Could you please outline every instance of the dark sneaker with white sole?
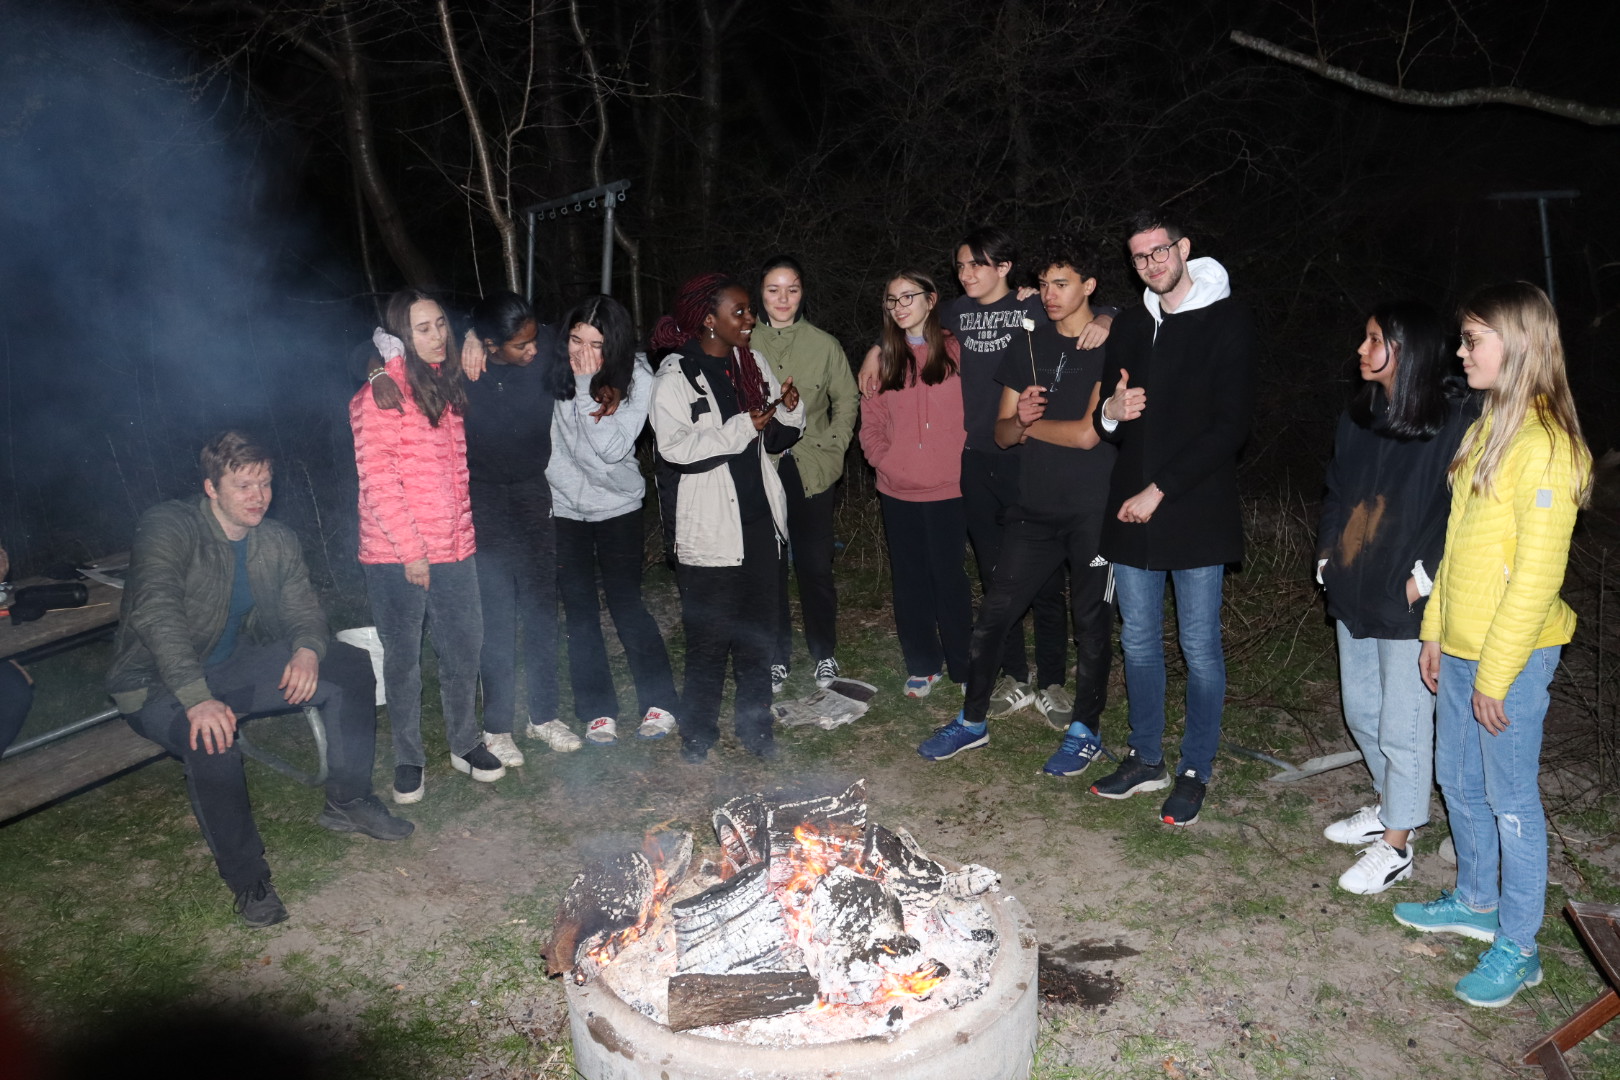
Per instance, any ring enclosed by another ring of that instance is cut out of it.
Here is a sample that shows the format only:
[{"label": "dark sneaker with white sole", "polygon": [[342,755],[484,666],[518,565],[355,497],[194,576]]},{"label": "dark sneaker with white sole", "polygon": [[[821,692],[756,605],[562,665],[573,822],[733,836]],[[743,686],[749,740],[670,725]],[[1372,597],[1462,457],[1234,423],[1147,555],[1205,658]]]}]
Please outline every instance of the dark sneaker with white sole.
[{"label": "dark sneaker with white sole", "polygon": [[1198,779],[1195,770],[1188,769],[1176,777],[1172,793],[1161,808],[1161,820],[1166,824],[1178,826],[1189,826],[1197,822],[1207,790],[1206,783]]},{"label": "dark sneaker with white sole", "polygon": [[503,777],[506,771],[504,764],[480,742],[464,755],[451,755],[452,766],[458,771],[470,775],[473,780],[483,782],[492,782]]},{"label": "dark sneaker with white sole", "polygon": [[1090,787],[1091,793],[1110,799],[1123,799],[1142,791],[1160,790],[1171,785],[1163,761],[1153,765],[1145,764],[1133,748],[1114,771]]},{"label": "dark sneaker with white sole", "polygon": [[1094,736],[1088,735],[1065,734],[1058,750],[1049,757],[1042,770],[1043,774],[1059,777],[1067,777],[1077,775],[1082,772],[1101,754],[1102,746]]},{"label": "dark sneaker with white sole", "polygon": [[253,928],[263,928],[278,924],[288,919],[289,915],[271,883],[267,880],[262,880],[236,895],[235,909],[244,925]]}]

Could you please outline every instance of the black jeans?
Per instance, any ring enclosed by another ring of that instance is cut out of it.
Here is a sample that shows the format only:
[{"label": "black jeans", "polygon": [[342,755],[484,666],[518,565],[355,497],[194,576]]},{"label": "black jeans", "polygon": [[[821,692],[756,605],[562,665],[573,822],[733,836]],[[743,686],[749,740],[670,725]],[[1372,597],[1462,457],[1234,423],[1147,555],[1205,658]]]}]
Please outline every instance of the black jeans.
[{"label": "black jeans", "polygon": [[[125,716],[132,729],[182,760],[190,801],[203,836],[215,858],[220,875],[234,894],[270,877],[262,840],[253,819],[240,744],[234,741],[225,752],[210,754],[201,745],[192,750],[187,713],[172,693],[154,690],[139,712]],[[375,745],[375,683],[369,655],[363,650],[332,640],[320,665],[316,692],[307,703],[320,709],[327,733],[329,773],[326,788],[329,799],[343,803],[370,794]],[[249,717],[287,712],[291,709],[278,686],[292,653],[290,643],[255,645],[240,643],[229,658],[204,670],[215,697],[231,708],[240,722]]]},{"label": "black jeans", "polygon": [[[1111,568],[1107,563],[1092,565],[1097,555],[1100,519],[1064,521],[1015,520],[1008,522],[992,582],[984,599],[973,632],[964,713],[967,722],[985,721],[989,698],[996,677],[1002,638],[1017,625],[1017,617],[1055,572],[1068,563],[1071,580],[1071,608],[1077,653],[1074,719],[1083,721],[1098,735],[1112,658],[1111,637],[1115,613],[1111,586]],[[1061,685],[1066,677],[1061,677],[1041,685]]]},{"label": "black jeans", "polygon": [[20,667],[9,661],[0,661],[0,754],[6,750],[23,727],[34,697],[33,685]]},{"label": "black jeans", "polygon": [[490,734],[508,734],[515,728],[517,708],[516,687],[520,627],[529,719],[539,725],[558,717],[560,692],[557,668],[557,552],[549,485],[543,477],[512,484],[471,483],[470,493],[477,546],[478,588],[482,607],[483,643],[478,666],[484,697],[483,728]]},{"label": "black jeans", "polygon": [[[794,573],[797,578],[807,646],[812,662],[833,657],[836,645],[837,596],[833,572],[835,488],[831,487],[813,496],[805,496],[797,465],[790,452],[781,456],[778,472],[786,495],[787,521]],[[777,639],[772,662],[789,666],[792,652],[792,627],[787,578],[787,560],[781,562],[781,595]]]},{"label": "black jeans", "polygon": [[718,720],[727,662],[730,657],[735,683],[734,730],[747,749],[756,750],[773,739],[772,697],[769,667],[776,617],[781,555],[770,515],[743,525],[744,555],[740,567],[699,567],[680,564],[677,571],[686,641],[685,678],[678,721],[683,745],[706,749],[718,741]]},{"label": "black jeans", "polygon": [[565,613],[569,666],[576,716],[583,721],[605,716],[618,719],[618,703],[603,638],[596,576],[600,567],[602,591],[635,682],[641,714],[656,706],[675,713],[678,702],[668,655],[659,627],[644,605],[642,592],[644,538],[642,508],[598,523],[555,518],[559,591]]},{"label": "black jeans", "polygon": [[896,630],[909,676],[929,676],[945,670],[954,682],[967,680],[972,617],[971,593],[964,567],[966,538],[961,498],[914,503],[880,494],[891,567]]},{"label": "black jeans", "polygon": [[[963,449],[960,481],[968,536],[974,551],[983,592],[989,594],[1002,545],[1009,512],[1017,503],[1020,492],[1020,458],[1014,454]],[[1065,683],[1067,662],[1066,625],[1063,572],[1060,566],[1036,591],[1031,602],[1017,612],[999,656],[999,671],[1023,682],[1031,682],[1026,650],[1023,617],[1025,610],[1033,611],[1037,687]]]}]

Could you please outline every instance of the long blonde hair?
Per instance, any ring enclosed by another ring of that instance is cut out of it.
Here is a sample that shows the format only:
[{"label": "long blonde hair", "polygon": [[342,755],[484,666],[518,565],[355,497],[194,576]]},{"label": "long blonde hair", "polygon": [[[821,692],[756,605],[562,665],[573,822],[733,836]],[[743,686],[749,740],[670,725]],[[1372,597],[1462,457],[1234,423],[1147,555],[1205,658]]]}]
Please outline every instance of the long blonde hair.
[{"label": "long blonde hair", "polygon": [[1510,444],[1532,409],[1540,422],[1568,439],[1574,484],[1572,495],[1578,507],[1588,504],[1591,486],[1591,455],[1583,438],[1567,377],[1556,312],[1546,293],[1531,283],[1520,281],[1486,287],[1472,294],[1459,308],[1460,321],[1473,320],[1490,328],[1502,339],[1503,361],[1495,384],[1487,393],[1481,420],[1470,428],[1450,465],[1449,474],[1453,479],[1473,453],[1480,454],[1472,476],[1472,493],[1491,496],[1494,480]]}]

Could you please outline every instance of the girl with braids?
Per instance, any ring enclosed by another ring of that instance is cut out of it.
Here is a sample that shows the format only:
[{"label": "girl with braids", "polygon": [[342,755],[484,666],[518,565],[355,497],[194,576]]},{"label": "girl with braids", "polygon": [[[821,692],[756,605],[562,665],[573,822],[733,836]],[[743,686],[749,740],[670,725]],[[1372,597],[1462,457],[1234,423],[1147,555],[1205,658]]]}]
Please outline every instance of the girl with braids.
[{"label": "girl with braids", "polygon": [[[675,729],[676,694],[669,659],[659,628],[642,600],[644,534],[642,508],[647,484],[634,451],[651,405],[653,375],[644,356],[636,352],[630,314],[613,298],[597,294],[578,302],[559,324],[566,344],[546,359],[553,392],[558,399],[552,424],[552,455],[546,474],[552,489],[557,541],[558,587],[566,615],[569,666],[575,711],[593,738],[615,733],[619,706],[604,645],[597,585],[598,576],[636,687],[642,719],[637,734],[643,738],[661,738]],[[622,404],[609,416],[595,399],[610,390]]]},{"label": "girl with braids", "polygon": [[376,342],[388,360],[371,378],[392,380],[404,399],[400,411],[380,407],[368,386],[359,389],[349,406],[359,481],[360,558],[384,656],[384,680],[396,757],[394,801],[409,804],[422,799],[425,756],[420,730],[422,634],[431,627],[439,665],[440,694],[453,767],[482,782],[502,777],[506,767],[483,744],[475,711],[475,696],[483,632],[463,416],[467,405],[458,350],[450,348],[450,325],[439,302],[413,289],[390,296]]},{"label": "girl with braids", "polygon": [[1545,816],[1538,784],[1539,757],[1550,682],[1575,627],[1575,615],[1559,596],[1577,510],[1589,500],[1592,466],[1569,389],[1555,310],[1545,293],[1530,283],[1519,282],[1480,289],[1461,306],[1461,356],[1469,387],[1487,392],[1482,416],[1469,428],[1450,466],[1452,498],[1444,553],[1422,621],[1419,665],[1425,682],[1437,695],[1435,774],[1446,801],[1458,860],[1456,888],[1429,902],[1396,904],[1394,919],[1419,931],[1456,933],[1493,943],[1453,989],[1458,998],[1475,1006],[1498,1007],[1543,978],[1535,939],[1544,917],[1548,859]]},{"label": "girl with braids", "polygon": [[1325,485],[1317,551],[1317,581],[1325,586],[1327,610],[1337,632],[1342,702],[1346,723],[1367,765],[1377,801],[1324,829],[1327,840],[1362,847],[1358,860],[1338,879],[1340,887],[1355,894],[1374,895],[1411,876],[1413,868],[1412,831],[1427,823],[1433,784],[1434,696],[1422,683],[1417,663],[1423,608],[1443,551],[1449,499],[1445,474],[1468,425],[1478,414],[1478,405],[1451,376],[1447,329],[1438,311],[1419,301],[1397,301],[1379,305],[1369,316],[1358,352],[1361,388],[1340,419]]},{"label": "girl with braids", "polygon": [[932,278],[918,271],[902,271],[889,281],[882,301],[886,312],[880,344],[870,349],[866,364],[877,366],[879,391],[862,399],[860,444],[876,473],[892,571],[893,602],[898,635],[907,671],[904,692],[910,698],[925,698],[946,672],[957,684],[966,682],[973,617],[969,584],[963,568],[967,531],[960,484],[962,452],[966,437],[957,338],[941,328],[937,313],[938,291]]},{"label": "girl with braids", "polygon": [[727,660],[731,659],[735,684],[735,731],[747,750],[766,760],[775,758],[770,671],[782,551],[787,535],[785,495],[767,454],[784,452],[800,438],[805,415],[791,377],[779,384],[768,363],[749,349],[755,320],[746,286],[723,274],[705,274],[687,281],[677,295],[673,312],[654,327],[651,344],[668,350],[655,380],[650,417],[661,458],[676,471],[675,553],[686,640],[685,683],[678,723],[686,762],[701,763],[718,738],[718,716]]}]

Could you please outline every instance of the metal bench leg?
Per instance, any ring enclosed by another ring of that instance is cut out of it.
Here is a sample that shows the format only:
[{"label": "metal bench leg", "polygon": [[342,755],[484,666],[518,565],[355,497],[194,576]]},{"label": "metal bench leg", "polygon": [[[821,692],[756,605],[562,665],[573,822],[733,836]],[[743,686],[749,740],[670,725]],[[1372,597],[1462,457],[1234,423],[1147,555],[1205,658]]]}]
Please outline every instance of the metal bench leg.
[{"label": "metal bench leg", "polygon": [[305,785],[316,787],[324,785],[329,775],[328,744],[324,720],[318,708],[304,705],[302,711],[309,725],[318,761],[318,770],[312,774],[293,765],[275,754],[252,743],[248,735],[245,724],[238,728],[237,741],[245,755]]}]

